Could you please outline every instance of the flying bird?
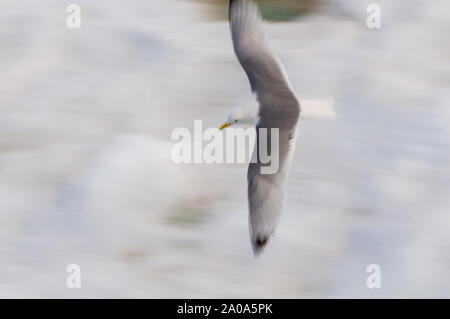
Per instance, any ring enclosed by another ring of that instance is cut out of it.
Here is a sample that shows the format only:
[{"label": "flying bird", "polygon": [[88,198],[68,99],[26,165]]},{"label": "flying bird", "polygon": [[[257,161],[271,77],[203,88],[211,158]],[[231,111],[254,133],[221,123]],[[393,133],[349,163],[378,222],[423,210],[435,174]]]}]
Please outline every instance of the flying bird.
[{"label": "flying bird", "polygon": [[[254,254],[258,256],[263,250],[277,227],[283,209],[285,194],[285,185],[295,145],[296,130],[300,114],[300,105],[292,90],[286,73],[281,63],[268,46],[262,18],[257,6],[252,0],[231,0],[229,8],[229,20],[234,51],[249,80],[252,91],[256,97],[257,103],[243,108],[238,108],[229,115],[227,120],[219,129],[223,129],[234,124],[247,123],[251,120],[256,118],[256,133],[257,138],[254,151],[256,161],[252,161],[249,165],[247,176],[248,182],[249,225],[250,237]],[[261,139],[266,138],[267,148],[271,150],[271,128],[278,129],[278,151],[279,169],[275,174],[261,174],[261,168],[268,164],[261,160],[259,151]],[[263,128],[267,129],[267,135],[263,136],[257,133]]]}]

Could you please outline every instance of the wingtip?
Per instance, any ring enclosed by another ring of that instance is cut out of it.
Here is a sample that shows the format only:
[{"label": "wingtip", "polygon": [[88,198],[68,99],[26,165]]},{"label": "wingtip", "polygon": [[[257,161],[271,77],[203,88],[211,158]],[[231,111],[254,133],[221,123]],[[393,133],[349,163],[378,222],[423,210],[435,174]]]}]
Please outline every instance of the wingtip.
[{"label": "wingtip", "polygon": [[229,3],[229,12],[231,12],[231,8],[233,4],[235,1],[236,0],[230,0]]},{"label": "wingtip", "polygon": [[261,237],[258,237],[254,239],[252,239],[252,246],[255,259],[256,258],[260,256],[264,250],[268,242],[269,242],[270,236],[265,236]]},{"label": "wingtip", "polygon": [[[233,5],[236,5],[236,7],[238,10],[245,11],[251,9],[258,8],[257,4],[254,1],[250,0],[230,0],[229,3],[228,10],[229,8],[229,16],[231,16],[231,13]],[[259,10],[257,10],[257,11],[259,15]]]}]

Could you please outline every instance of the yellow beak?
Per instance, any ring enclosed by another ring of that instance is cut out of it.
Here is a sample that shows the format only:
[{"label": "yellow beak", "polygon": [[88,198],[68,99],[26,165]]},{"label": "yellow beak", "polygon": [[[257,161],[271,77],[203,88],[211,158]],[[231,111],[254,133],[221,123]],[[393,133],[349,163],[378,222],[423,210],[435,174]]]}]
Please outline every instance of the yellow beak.
[{"label": "yellow beak", "polygon": [[232,124],[227,123],[225,123],[218,129],[221,130],[231,125]]}]

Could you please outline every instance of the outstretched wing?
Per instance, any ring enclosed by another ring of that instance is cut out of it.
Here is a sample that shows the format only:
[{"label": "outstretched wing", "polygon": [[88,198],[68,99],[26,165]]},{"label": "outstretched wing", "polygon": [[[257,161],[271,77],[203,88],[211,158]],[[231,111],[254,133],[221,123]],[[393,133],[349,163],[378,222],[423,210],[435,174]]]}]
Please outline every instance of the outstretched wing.
[{"label": "outstretched wing", "polygon": [[249,79],[253,91],[261,98],[267,90],[273,91],[277,91],[281,88],[285,89],[289,87],[289,82],[285,72],[280,62],[271,51],[266,41],[266,35],[264,30],[260,13],[256,4],[249,0],[231,0],[230,3],[229,15],[230,25],[234,50],[238,59],[245,71]]},{"label": "outstretched wing", "polygon": [[[278,138],[273,141],[279,144],[278,154],[270,143],[272,133],[268,132],[267,139],[270,151],[263,150],[261,154],[269,154],[272,160],[267,164],[263,164],[259,155],[266,144],[261,142],[262,134],[257,134],[257,142],[255,146],[254,155],[257,161],[249,165],[247,177],[248,181],[249,226],[251,243],[255,255],[259,255],[273,234],[275,229],[278,224],[283,208],[285,196],[285,186],[290,164],[295,147],[295,129],[291,130],[279,130]],[[265,165],[267,167],[272,165],[274,169],[278,168],[276,172],[272,174],[266,174],[262,173],[262,169]],[[257,125],[257,133],[261,127]],[[278,159],[278,165],[273,164]]]}]

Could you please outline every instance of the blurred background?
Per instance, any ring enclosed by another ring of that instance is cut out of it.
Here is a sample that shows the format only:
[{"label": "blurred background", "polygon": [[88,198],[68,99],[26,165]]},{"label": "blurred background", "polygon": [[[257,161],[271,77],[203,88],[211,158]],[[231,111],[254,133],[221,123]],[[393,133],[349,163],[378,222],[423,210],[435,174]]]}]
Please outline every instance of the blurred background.
[{"label": "blurred background", "polygon": [[[88,297],[210,298],[397,297],[450,297],[450,41],[449,1],[445,0],[348,1],[342,0],[260,1],[271,43],[285,65],[299,99],[334,97],[337,119],[303,119],[300,124],[297,148],[288,183],[287,204],[275,236],[260,259],[253,258],[247,230],[246,165],[174,165],[170,159],[172,129],[179,127],[193,128],[193,120],[202,119],[206,128],[221,125],[231,109],[248,102],[250,95],[248,80],[233,54],[227,19],[227,1],[189,0],[77,1],[82,10],[82,29],[66,28],[66,8],[72,2],[52,0],[0,1],[0,238],[0,297]],[[82,273],[82,289],[66,289],[67,264],[80,264]],[[381,29],[366,28],[367,8],[372,2],[381,5]],[[381,266],[381,289],[367,289],[367,265],[374,263]]]}]

